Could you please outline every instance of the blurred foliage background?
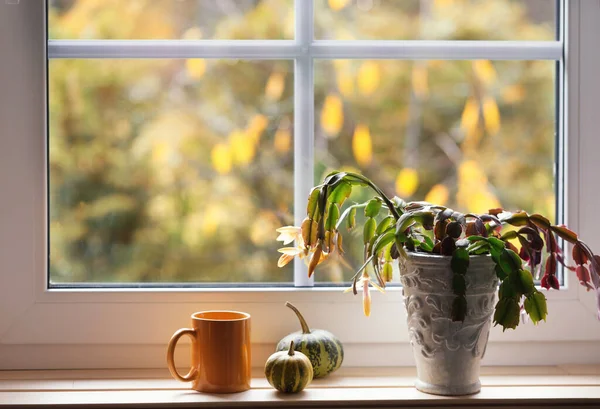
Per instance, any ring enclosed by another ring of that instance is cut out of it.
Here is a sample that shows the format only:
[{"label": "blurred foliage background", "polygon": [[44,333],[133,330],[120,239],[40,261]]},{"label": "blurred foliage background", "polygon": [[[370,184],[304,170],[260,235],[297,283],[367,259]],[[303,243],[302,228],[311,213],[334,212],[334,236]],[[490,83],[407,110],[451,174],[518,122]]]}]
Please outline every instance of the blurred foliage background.
[{"label": "blurred foliage background", "polygon": [[[276,227],[293,223],[293,62],[186,59],[53,60],[49,61],[50,283],[105,282],[179,282],[284,283],[293,281],[292,267],[277,268]],[[318,60],[315,65],[315,184],[332,169],[351,169],[368,175],[388,193],[409,200],[428,200],[466,211],[483,211],[496,206],[540,212],[554,218],[555,106],[555,61],[464,61]],[[49,39],[294,39],[293,1],[287,0],[49,0]],[[544,0],[315,0],[315,38],[324,39],[554,40],[555,36],[555,2]],[[362,257],[362,244],[346,237],[346,260],[333,259],[316,274],[319,281],[338,282],[348,279]],[[367,197],[367,192],[354,192],[350,200],[361,201]]]}]

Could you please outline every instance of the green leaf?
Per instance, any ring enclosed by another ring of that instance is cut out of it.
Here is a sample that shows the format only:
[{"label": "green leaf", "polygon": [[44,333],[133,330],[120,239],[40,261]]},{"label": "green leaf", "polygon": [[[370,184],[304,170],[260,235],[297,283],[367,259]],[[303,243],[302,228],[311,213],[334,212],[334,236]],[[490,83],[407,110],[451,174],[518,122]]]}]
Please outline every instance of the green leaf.
[{"label": "green leaf", "polygon": [[522,211],[521,212],[515,213],[503,221],[514,226],[523,226],[527,224],[529,218],[526,212]]},{"label": "green leaf", "polygon": [[453,291],[455,295],[464,295],[466,291],[466,284],[465,277],[462,275],[458,274],[454,274],[452,280],[452,285]]},{"label": "green leaf", "polygon": [[394,220],[394,217],[390,215],[390,216],[385,217],[378,225],[376,230],[376,234],[380,234],[386,230],[391,224]]},{"label": "green leaf", "polygon": [[492,259],[497,263],[501,254],[504,249],[499,249],[495,247],[490,246],[490,254],[492,255]]},{"label": "green leaf", "polygon": [[512,280],[504,279],[500,285],[499,287],[499,291],[498,295],[499,299],[510,298],[519,299],[520,297],[520,293],[516,290],[514,284],[510,281]]},{"label": "green leaf", "polygon": [[391,263],[390,262],[386,262],[383,266],[382,273],[383,279],[387,282],[391,282],[393,277],[393,268]]},{"label": "green leaf", "polygon": [[379,212],[382,207],[382,201],[378,198],[374,198],[369,201],[364,211],[365,217],[376,217],[379,213]]},{"label": "green leaf", "polygon": [[539,214],[534,214],[530,216],[530,219],[534,224],[543,229],[548,229],[551,225],[550,221],[545,217]]},{"label": "green leaf", "polygon": [[545,296],[539,291],[535,291],[535,292],[527,297],[524,303],[525,312],[526,311],[530,317],[533,323],[536,324],[541,320],[546,320],[547,312],[547,305]]},{"label": "green leaf", "polygon": [[306,246],[312,246],[316,244],[317,240],[318,224],[313,220],[307,218],[302,222],[301,228],[302,236]]},{"label": "green leaf", "polygon": [[419,242],[419,246],[423,251],[428,252],[432,252],[434,245],[433,241],[432,240],[429,236],[423,236],[423,241]]},{"label": "green leaf", "polygon": [[454,322],[458,321],[463,322],[465,318],[467,310],[467,302],[465,296],[457,296],[453,301],[451,312],[451,317]]},{"label": "green leaf", "polygon": [[403,234],[408,227],[413,223],[413,217],[411,213],[404,213],[398,220],[396,223],[396,234]]},{"label": "green leaf", "polygon": [[495,267],[495,271],[496,275],[500,280],[504,280],[507,276],[507,275],[501,267],[502,266],[496,265]]},{"label": "green leaf", "polygon": [[507,251],[510,257],[511,257],[514,269],[515,270],[517,270],[521,268],[522,266],[522,260],[519,255],[512,250],[510,249],[505,249],[506,253]]},{"label": "green leaf", "polygon": [[495,237],[488,237],[487,240],[490,245],[494,248],[498,250],[501,250],[505,248],[505,243],[501,240]]},{"label": "green leaf", "polygon": [[517,327],[519,323],[520,317],[520,308],[518,303],[515,299],[511,298],[504,298],[500,299],[496,305],[495,313],[493,318],[495,325],[499,324],[503,327],[503,331],[509,328],[513,329]]},{"label": "green leaf", "polygon": [[455,275],[457,274],[462,275],[466,274],[468,269],[470,260],[468,251],[463,248],[457,248],[452,255],[451,264],[451,268]]},{"label": "green leaf", "polygon": [[490,251],[490,247],[488,243],[486,242],[481,242],[467,249],[469,253],[470,254],[475,255],[479,255],[488,253]]},{"label": "green leaf", "polygon": [[576,233],[575,233],[569,229],[563,226],[551,226],[550,229],[560,237],[565,240],[571,243],[573,243],[577,242],[577,237]]},{"label": "green leaf", "polygon": [[311,190],[311,191],[309,195],[307,209],[307,214],[310,219],[314,219],[314,216],[317,211],[318,207],[318,201],[320,193],[320,188],[316,187]]},{"label": "green leaf", "polygon": [[531,294],[536,291],[535,288],[532,275],[529,271],[522,269],[519,272],[519,276],[523,292],[523,293],[528,295]]},{"label": "green leaf", "polygon": [[512,230],[510,231],[508,231],[502,235],[500,239],[504,241],[513,239],[517,238],[518,234],[516,231]]},{"label": "green leaf", "polygon": [[349,230],[353,229],[356,225],[356,218],[357,208],[353,206],[350,210],[346,220],[346,225],[348,230]]},{"label": "green leaf", "polygon": [[331,231],[335,230],[335,227],[339,218],[340,214],[338,206],[335,202],[334,202],[330,204],[326,221],[325,228],[326,230]]},{"label": "green leaf", "polygon": [[486,241],[489,239],[478,235],[473,235],[468,237],[467,236],[467,240],[471,241],[469,242],[482,241]]},{"label": "green leaf", "polygon": [[509,249],[504,249],[500,255],[499,260],[498,258],[498,263],[507,275],[509,275],[514,271],[519,271],[521,268],[521,260],[517,254],[513,251]]},{"label": "green leaf", "polygon": [[395,240],[395,235],[394,231],[389,231],[379,236],[374,236],[377,237],[377,238],[373,245],[373,249],[372,253],[377,254],[384,249],[384,247],[391,243]]},{"label": "green leaf", "polygon": [[374,236],[376,227],[376,220],[372,217],[367,219],[364,226],[363,231],[363,242],[366,246],[370,241],[373,236]]},{"label": "green leaf", "polygon": [[336,203],[341,206],[345,200],[349,197],[352,191],[352,187],[350,183],[344,181],[334,188],[329,197],[329,199],[332,203]]}]

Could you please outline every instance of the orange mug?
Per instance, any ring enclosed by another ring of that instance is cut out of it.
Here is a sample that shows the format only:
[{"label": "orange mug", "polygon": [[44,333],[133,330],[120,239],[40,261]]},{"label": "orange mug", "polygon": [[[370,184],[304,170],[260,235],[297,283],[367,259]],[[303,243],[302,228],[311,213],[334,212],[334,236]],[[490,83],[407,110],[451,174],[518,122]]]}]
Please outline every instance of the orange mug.
[{"label": "orange mug", "polygon": [[[205,311],[192,314],[192,328],[182,328],[175,332],[169,341],[167,355],[167,361],[170,372],[174,378],[183,382],[193,382],[192,388],[198,392],[219,393],[226,393],[241,392],[250,389],[251,370],[250,315],[242,312],[228,311]],[[174,363],[174,351],[179,338],[184,335],[192,337],[192,362],[190,371],[185,375],[179,374]]]}]

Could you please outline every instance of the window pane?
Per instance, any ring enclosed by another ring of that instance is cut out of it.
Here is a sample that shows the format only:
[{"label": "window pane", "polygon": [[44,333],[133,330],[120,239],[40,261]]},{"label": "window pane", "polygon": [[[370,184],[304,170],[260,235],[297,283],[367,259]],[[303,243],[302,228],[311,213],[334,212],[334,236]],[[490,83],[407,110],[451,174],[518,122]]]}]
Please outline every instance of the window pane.
[{"label": "window pane", "polygon": [[90,0],[49,0],[49,38],[54,39],[293,39],[294,33],[293,0]]},{"label": "window pane", "polygon": [[50,278],[52,283],[97,282],[292,282],[292,265],[280,270],[276,265],[278,243],[274,240],[276,227],[293,224],[293,78],[292,61],[181,60],[51,60],[49,64]]},{"label": "window pane", "polygon": [[415,40],[419,39],[434,40],[555,40],[556,1],[548,0],[315,0],[315,38],[320,39],[334,39],[343,40],[360,39]]},{"label": "window pane", "polygon": [[[554,219],[555,209],[554,173],[555,155],[555,61],[381,61],[335,60],[315,62],[315,77],[318,82],[315,92],[316,106],[316,177],[319,181],[332,169],[350,169],[364,173],[390,195],[397,195],[407,200],[425,200],[442,204],[464,212],[483,212],[496,207],[542,213]],[[346,261],[353,268],[360,267],[363,253],[361,231],[355,231],[353,237],[345,236]],[[334,281],[351,278],[351,270],[339,262],[331,262],[328,270],[322,268],[316,279]],[[350,201],[363,202],[372,192],[355,188]]]}]

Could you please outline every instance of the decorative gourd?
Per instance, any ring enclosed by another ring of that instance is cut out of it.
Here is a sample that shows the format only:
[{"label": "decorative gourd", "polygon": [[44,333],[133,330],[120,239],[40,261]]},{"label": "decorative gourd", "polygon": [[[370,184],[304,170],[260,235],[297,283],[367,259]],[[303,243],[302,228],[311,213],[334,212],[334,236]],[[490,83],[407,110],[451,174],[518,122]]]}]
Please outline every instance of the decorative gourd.
[{"label": "decorative gourd", "polygon": [[285,351],[276,352],[269,357],[265,365],[265,375],[269,383],[278,390],[285,393],[294,393],[302,391],[313,379],[313,370],[312,365],[307,356],[300,352],[295,352],[293,340],[287,352]]},{"label": "decorative gourd", "polygon": [[287,301],[286,306],[293,310],[299,319],[302,330],[288,335],[279,342],[276,348],[277,351],[284,351],[288,349],[293,340],[294,350],[301,352],[308,357],[313,366],[314,378],[321,378],[335,371],[341,366],[344,356],[343,347],[340,341],[331,333],[325,330],[315,329],[311,330],[303,317],[297,308]]}]

